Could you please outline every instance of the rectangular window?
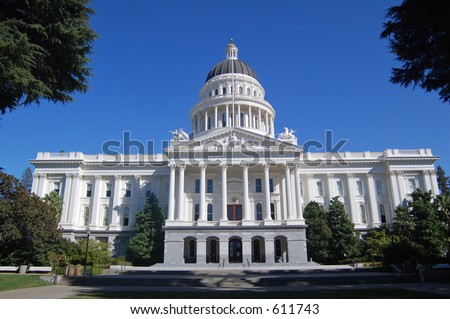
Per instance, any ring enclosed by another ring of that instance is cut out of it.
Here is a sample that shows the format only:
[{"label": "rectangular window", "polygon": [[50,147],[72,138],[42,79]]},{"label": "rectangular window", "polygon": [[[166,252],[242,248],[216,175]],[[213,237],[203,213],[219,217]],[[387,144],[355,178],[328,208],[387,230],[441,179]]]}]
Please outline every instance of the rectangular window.
[{"label": "rectangular window", "polygon": [[108,226],[109,224],[109,209],[108,207],[104,207],[103,223],[103,226]]},{"label": "rectangular window", "polygon": [[57,193],[59,196],[60,194],[60,183],[58,182],[54,182],[53,185],[53,191]]},{"label": "rectangular window", "polygon": [[130,208],[126,207],[124,209],[122,225],[125,226],[129,226],[129,209]]},{"label": "rectangular window", "polygon": [[213,219],[213,206],[210,202],[207,207],[207,221],[212,221]]},{"label": "rectangular window", "polygon": [[198,193],[196,194],[200,193],[200,179],[196,179],[195,182],[195,193]]},{"label": "rectangular window", "polygon": [[91,197],[92,195],[92,185],[91,183],[87,183],[86,188],[86,197]]},{"label": "rectangular window", "polygon": [[242,220],[242,205],[228,205],[227,208],[228,216],[228,220],[231,221],[238,221]]},{"label": "rectangular window", "polygon": [[382,204],[380,204],[379,206],[379,210],[382,224],[383,223],[386,223],[386,215],[385,206]]},{"label": "rectangular window", "polygon": [[194,219],[196,222],[199,218],[200,206],[199,204],[195,204],[194,209]]},{"label": "rectangular window", "polygon": [[224,94],[225,96],[227,89],[226,91],[226,87],[223,87],[222,90],[222,94]]},{"label": "rectangular window", "polygon": [[364,194],[363,186],[363,182],[361,180],[357,180],[356,182],[357,194],[359,196],[363,196]]},{"label": "rectangular window", "polygon": [[417,184],[415,178],[409,178],[408,181],[408,187],[409,193],[413,193],[417,188]]},{"label": "rectangular window", "polygon": [[105,196],[107,197],[111,197],[112,187],[111,183],[106,183],[106,192]]},{"label": "rectangular window", "polygon": [[336,182],[337,190],[337,194],[340,196],[344,196],[344,188],[343,183],[342,181],[338,181]]},{"label": "rectangular window", "polygon": [[382,182],[380,181],[376,181],[376,191],[377,195],[381,196],[383,192],[382,189]]},{"label": "rectangular window", "polygon": [[213,193],[213,179],[207,179],[207,193]]},{"label": "rectangular window", "polygon": [[131,185],[130,183],[126,183],[125,196],[126,197],[131,197]]},{"label": "rectangular window", "polygon": [[323,196],[324,192],[323,191],[323,185],[322,181],[316,181],[316,196]]},{"label": "rectangular window", "polygon": [[270,193],[273,193],[274,191],[274,185],[272,177],[271,179],[270,177],[269,182]]},{"label": "rectangular window", "polygon": [[303,184],[304,183],[300,182],[300,188],[301,196],[305,196],[303,194]]},{"label": "rectangular window", "polygon": [[260,178],[257,178],[255,181],[255,192],[257,193],[261,193],[262,191],[262,182]]}]

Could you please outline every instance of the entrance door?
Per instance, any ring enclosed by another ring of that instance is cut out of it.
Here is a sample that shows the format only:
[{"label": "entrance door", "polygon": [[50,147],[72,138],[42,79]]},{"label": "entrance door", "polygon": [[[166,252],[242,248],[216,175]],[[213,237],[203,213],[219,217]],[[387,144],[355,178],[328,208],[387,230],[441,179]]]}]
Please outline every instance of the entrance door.
[{"label": "entrance door", "polygon": [[242,220],[242,205],[228,205],[227,208],[227,213],[228,220],[233,221],[238,221]]},{"label": "entrance door", "polygon": [[217,251],[218,253],[218,243],[214,238],[210,243],[210,262],[213,263],[218,263],[219,261],[219,257]]},{"label": "entrance door", "polygon": [[229,262],[232,263],[242,263],[242,243],[240,239],[230,239],[229,244]]},{"label": "entrance door", "polygon": [[260,241],[258,239],[254,239],[256,240],[253,240],[253,262],[258,263],[262,262],[261,261],[261,256]]}]

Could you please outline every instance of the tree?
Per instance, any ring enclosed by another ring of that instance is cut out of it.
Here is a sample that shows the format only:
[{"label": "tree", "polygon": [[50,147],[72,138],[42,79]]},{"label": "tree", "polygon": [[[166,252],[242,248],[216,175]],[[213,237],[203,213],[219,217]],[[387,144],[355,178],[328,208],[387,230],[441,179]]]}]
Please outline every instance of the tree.
[{"label": "tree", "polygon": [[39,103],[41,99],[65,103],[73,100],[70,94],[77,92],[86,92],[88,88],[88,79],[91,69],[87,66],[90,61],[88,56],[92,51],[92,44],[97,35],[89,26],[89,17],[93,14],[93,10],[88,7],[89,0],[62,0],[58,1],[46,0],[13,1],[8,0],[0,2],[0,110],[3,115],[7,110],[11,111],[20,106],[25,106],[35,103]]},{"label": "tree", "polygon": [[389,263],[393,262],[393,249],[394,249],[393,245],[394,239],[390,236],[392,236],[391,231],[386,225],[382,225],[377,228],[371,229],[369,233],[365,238],[364,243],[364,247],[365,255],[368,260],[375,261],[383,261],[386,265],[388,262],[385,260],[389,259]]},{"label": "tree", "polygon": [[432,0],[428,1],[418,0],[404,0],[400,5],[389,8],[386,15],[388,21],[383,24],[382,38],[388,38],[391,52],[397,56],[397,60],[403,63],[401,67],[392,69],[391,82],[405,87],[418,85],[427,92],[437,91],[444,102],[450,102],[450,17],[450,2],[446,0]]},{"label": "tree", "polygon": [[307,246],[308,257],[316,262],[323,263],[327,261],[330,257],[329,245],[332,235],[327,223],[327,217],[324,208],[315,201],[312,201],[306,205],[303,215],[308,226],[306,230]]},{"label": "tree", "polygon": [[44,265],[48,264],[47,254],[58,244],[61,239],[61,233],[58,227],[58,213],[53,206],[49,205],[36,195],[30,194],[18,180],[12,176],[0,171],[0,264],[14,265],[25,264]]},{"label": "tree", "polygon": [[438,166],[437,169],[437,181],[439,189],[441,192],[441,194],[444,194],[449,192],[449,188],[450,178],[445,176],[446,175],[444,169],[440,166]]},{"label": "tree", "polygon": [[55,191],[53,191],[47,194],[43,197],[43,201],[50,206],[52,206],[57,214],[56,215],[57,220],[60,220],[60,216],[62,211],[63,201],[62,196],[58,195],[59,194]]},{"label": "tree", "polygon": [[159,262],[163,262],[164,254],[164,233],[163,229],[164,223],[164,217],[155,194],[151,193],[147,200],[144,210],[136,214],[135,235],[129,244],[128,251],[129,256],[135,265],[151,265]]},{"label": "tree", "polygon": [[21,183],[28,192],[32,192],[31,191],[33,180],[33,175],[31,169],[28,167],[27,167],[22,175],[21,179]]},{"label": "tree", "polygon": [[359,238],[355,232],[354,225],[347,216],[343,203],[340,201],[338,195],[330,201],[329,209],[327,215],[328,226],[332,232],[329,249],[330,253],[330,261],[333,262],[341,261],[347,258],[355,257],[359,254],[361,247],[360,248],[361,243]]}]

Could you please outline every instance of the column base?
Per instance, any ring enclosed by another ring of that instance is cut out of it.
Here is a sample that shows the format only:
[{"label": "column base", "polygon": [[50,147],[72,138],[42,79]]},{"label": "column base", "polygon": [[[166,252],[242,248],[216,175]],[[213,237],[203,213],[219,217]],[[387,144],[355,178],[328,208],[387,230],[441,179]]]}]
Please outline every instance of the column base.
[{"label": "column base", "polygon": [[296,219],[294,220],[288,220],[286,221],[286,225],[305,225],[305,221],[303,220]]},{"label": "column base", "polygon": [[220,220],[219,222],[219,226],[228,226],[229,225],[229,221],[227,220]]}]

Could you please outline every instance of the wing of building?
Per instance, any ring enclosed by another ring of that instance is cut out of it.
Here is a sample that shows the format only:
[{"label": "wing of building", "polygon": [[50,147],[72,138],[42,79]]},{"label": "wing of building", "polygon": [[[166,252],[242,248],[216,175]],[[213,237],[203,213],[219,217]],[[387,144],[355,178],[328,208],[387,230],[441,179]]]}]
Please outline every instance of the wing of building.
[{"label": "wing of building", "polygon": [[226,58],[211,69],[200,92],[200,100],[191,110],[192,133],[188,134],[181,129],[172,131],[173,137],[169,147],[164,150],[164,154],[108,155],[87,155],[80,152],[56,153],[40,152],[31,162],[35,167],[32,191],[40,196],[56,190],[63,198],[63,208],[60,224],[66,237],[73,240],[86,237],[87,229],[95,238],[112,244],[115,255],[124,255],[133,233],[136,213],[141,210],[151,192],[155,193],[166,216],[164,265],[175,266],[226,263],[263,264],[268,266],[299,265],[307,262],[305,223],[302,212],[305,205],[314,200],[326,206],[335,195],[344,203],[348,216],[358,230],[363,232],[393,220],[395,207],[403,203],[415,189],[430,190],[436,195],[438,191],[434,163],[438,158],[428,149],[404,150],[390,149],[378,152],[307,153],[298,145],[294,130],[286,128],[279,134],[274,133],[275,110],[265,99],[265,92],[252,68],[238,58],[238,50],[232,40],[226,48]]}]

